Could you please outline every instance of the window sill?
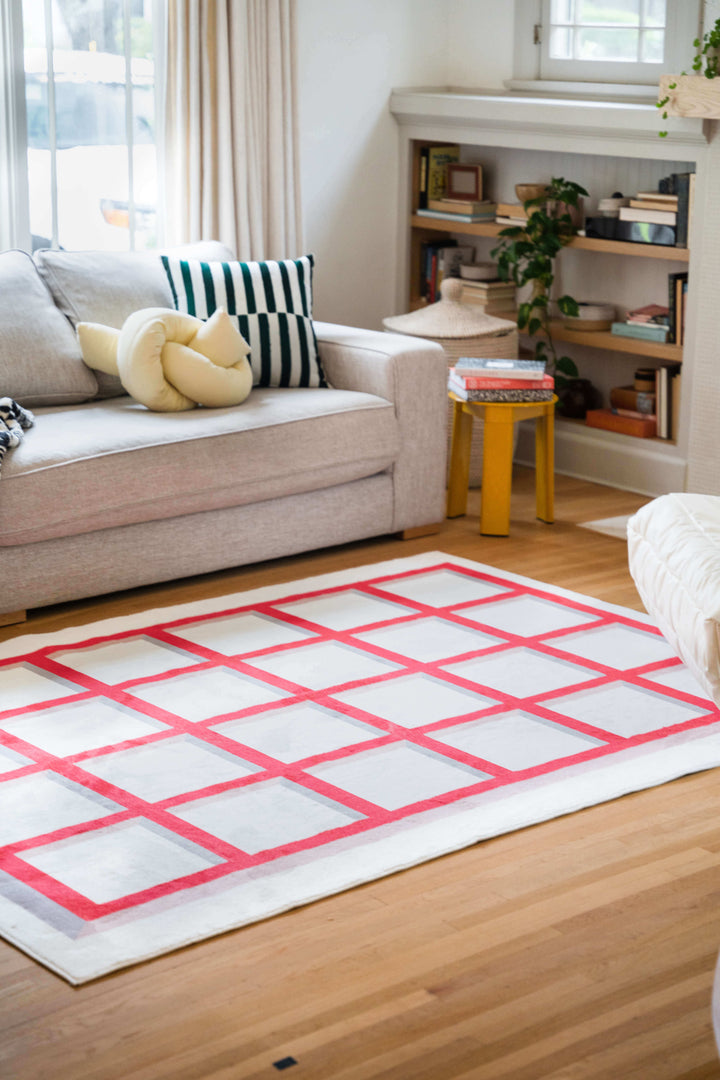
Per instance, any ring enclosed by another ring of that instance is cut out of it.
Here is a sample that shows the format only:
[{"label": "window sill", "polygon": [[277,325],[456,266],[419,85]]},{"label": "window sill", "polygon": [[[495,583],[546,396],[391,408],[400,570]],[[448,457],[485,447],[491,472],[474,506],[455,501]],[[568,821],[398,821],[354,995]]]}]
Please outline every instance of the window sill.
[{"label": "window sill", "polygon": [[503,85],[511,92],[529,93],[534,96],[543,97],[582,99],[606,102],[618,102],[636,104],[654,104],[658,98],[658,85],[624,84],[535,80],[509,79]]}]

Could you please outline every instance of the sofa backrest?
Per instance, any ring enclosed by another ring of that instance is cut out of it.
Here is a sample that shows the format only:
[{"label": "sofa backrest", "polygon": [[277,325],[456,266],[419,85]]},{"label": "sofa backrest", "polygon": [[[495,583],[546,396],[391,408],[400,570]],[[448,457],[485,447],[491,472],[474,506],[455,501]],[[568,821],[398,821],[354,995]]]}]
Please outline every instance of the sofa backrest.
[{"label": "sofa backrest", "polygon": [[[160,258],[161,253],[209,261],[235,259],[233,251],[217,241],[205,241],[173,248],[144,252],[72,251],[41,249],[34,254],[35,263],[58,308],[66,317],[73,328],[81,321],[98,323],[120,329],[128,316],[139,309],[151,307],[174,307],[171,291]],[[117,377],[96,371],[99,396],[108,397],[126,393]]]}]

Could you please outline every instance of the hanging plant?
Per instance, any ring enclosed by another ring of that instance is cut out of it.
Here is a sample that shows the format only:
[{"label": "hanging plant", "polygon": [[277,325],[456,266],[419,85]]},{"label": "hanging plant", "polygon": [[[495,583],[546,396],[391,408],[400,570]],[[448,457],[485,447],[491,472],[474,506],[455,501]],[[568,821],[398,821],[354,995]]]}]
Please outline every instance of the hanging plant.
[{"label": "hanging plant", "polygon": [[[517,287],[532,284],[531,298],[518,306],[517,327],[535,338],[534,358],[545,363],[547,372],[554,375],[557,389],[563,388],[569,380],[578,376],[578,368],[569,356],[558,356],[553,339],[551,324],[551,292],[555,277],[555,259],[560,250],[572,239],[575,229],[569,208],[578,208],[580,197],[589,193],[580,185],[562,178],[553,178],[543,195],[523,201],[523,206],[528,216],[525,226],[509,226],[499,233],[501,241],[490,253],[496,259],[501,280],[513,281]],[[578,302],[568,295],[564,295],[555,302],[564,316],[577,316],[579,312]]]}]

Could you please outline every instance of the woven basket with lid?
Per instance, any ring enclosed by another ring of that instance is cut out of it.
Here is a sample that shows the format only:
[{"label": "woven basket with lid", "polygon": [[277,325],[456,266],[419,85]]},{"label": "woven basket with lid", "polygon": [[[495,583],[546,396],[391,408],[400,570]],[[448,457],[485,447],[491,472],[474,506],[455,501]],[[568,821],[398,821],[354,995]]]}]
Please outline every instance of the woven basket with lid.
[{"label": "woven basket with lid", "polygon": [[[443,347],[450,369],[461,357],[507,358],[513,359],[518,357],[518,332],[516,323],[486,314],[476,306],[462,303],[460,299],[464,286],[459,278],[446,278],[440,283],[441,298],[438,302],[411,313],[383,319],[383,326],[387,331],[431,339]],[[481,481],[482,463],[482,422],[474,420],[470,470],[470,486],[479,486]],[[452,405],[450,402],[448,414],[448,450],[452,431]]]}]

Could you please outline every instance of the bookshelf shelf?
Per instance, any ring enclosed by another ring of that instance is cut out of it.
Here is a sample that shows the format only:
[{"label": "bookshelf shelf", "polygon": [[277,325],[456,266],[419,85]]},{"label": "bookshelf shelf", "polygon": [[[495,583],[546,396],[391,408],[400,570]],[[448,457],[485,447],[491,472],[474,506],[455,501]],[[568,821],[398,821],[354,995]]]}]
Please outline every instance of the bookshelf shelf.
[{"label": "bookshelf shelf", "polygon": [[[651,258],[687,263],[689,259],[689,250],[685,248],[610,240],[575,236],[566,247],[596,252],[602,254],[618,254],[628,256]],[[505,226],[489,222],[468,223],[456,222],[413,214],[410,222],[412,228],[432,233],[451,233],[469,236],[496,237]]]},{"label": "bookshelf shelf", "polygon": [[552,320],[553,339],[577,345],[588,346],[610,351],[642,356],[668,362],[682,362],[682,347],[678,345],[653,342],[648,340],[625,337],[605,331],[579,331],[566,328],[561,321]]}]

